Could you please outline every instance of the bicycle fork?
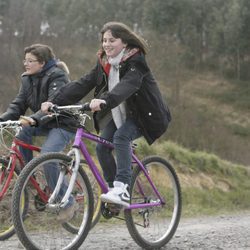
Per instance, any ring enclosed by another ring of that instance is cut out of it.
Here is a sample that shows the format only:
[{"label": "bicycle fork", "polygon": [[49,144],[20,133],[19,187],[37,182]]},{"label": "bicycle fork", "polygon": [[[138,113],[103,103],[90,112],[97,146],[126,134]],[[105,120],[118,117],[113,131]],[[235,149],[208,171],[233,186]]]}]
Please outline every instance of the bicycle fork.
[{"label": "bicycle fork", "polygon": [[[48,201],[48,207],[51,208],[63,208],[68,204],[70,196],[74,187],[75,182],[77,177],[78,171],[80,164],[80,156],[79,151],[75,148],[74,148],[69,151],[67,155],[70,156],[74,155],[74,158],[69,169],[68,169],[64,166],[61,167],[60,172],[56,186],[51,196]],[[61,201],[58,204],[55,202],[57,198],[64,181],[65,175],[67,171],[71,171],[72,173],[68,186],[67,190]]]}]

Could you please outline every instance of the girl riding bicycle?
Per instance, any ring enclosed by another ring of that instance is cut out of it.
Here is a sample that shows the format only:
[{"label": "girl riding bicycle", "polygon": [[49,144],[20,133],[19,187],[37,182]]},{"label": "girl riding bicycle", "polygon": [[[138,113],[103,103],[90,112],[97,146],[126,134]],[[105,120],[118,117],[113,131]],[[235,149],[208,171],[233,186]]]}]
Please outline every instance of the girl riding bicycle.
[{"label": "girl riding bicycle", "polygon": [[[133,32],[129,27],[122,23],[116,22],[108,22],[103,27],[101,31],[101,48],[98,53],[98,60],[96,65],[89,74],[86,74],[77,81],[63,87],[59,91],[50,101],[42,104],[42,111],[47,112],[49,107],[54,104],[63,105],[72,104],[80,100],[94,88],[94,99],[89,103],[94,117],[95,127],[97,131],[101,130],[101,137],[113,142],[116,161],[111,150],[100,144],[96,147],[98,159],[103,170],[104,176],[110,188],[109,192],[101,195],[101,201],[119,204],[127,207],[130,199],[128,190],[131,179],[131,142],[137,138],[144,136],[150,145],[165,132],[171,119],[170,113],[167,107],[164,103],[160,92],[156,82],[145,60],[146,50],[146,44],[143,39]],[[104,103],[105,107],[101,108]]]}]

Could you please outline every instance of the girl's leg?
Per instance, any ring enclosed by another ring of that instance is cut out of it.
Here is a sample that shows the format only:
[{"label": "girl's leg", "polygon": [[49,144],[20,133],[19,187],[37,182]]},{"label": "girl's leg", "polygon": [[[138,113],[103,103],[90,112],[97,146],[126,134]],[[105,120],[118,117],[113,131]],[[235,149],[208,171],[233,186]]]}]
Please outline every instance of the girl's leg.
[{"label": "girl's leg", "polygon": [[[96,149],[98,159],[100,164],[102,168],[104,177],[110,187],[113,187],[113,181],[115,180],[116,172],[116,163],[114,157],[112,153],[113,150],[101,144],[97,144]],[[112,142],[113,141],[113,137],[116,130],[116,127],[113,121],[114,120],[111,120],[102,132],[101,137],[107,140]]]},{"label": "girl's leg", "polygon": [[131,170],[132,152],[131,145],[132,141],[140,137],[141,136],[141,132],[132,119],[127,119],[125,123],[115,132],[113,139],[115,150],[117,165],[117,173],[115,179],[115,181],[117,181],[130,185],[131,174]]},{"label": "girl's leg", "polygon": [[101,201],[105,202],[118,204],[126,207],[129,206],[130,196],[128,190],[130,184],[131,176],[131,165],[132,155],[131,142],[142,135],[135,123],[132,119],[128,119],[114,134],[113,138],[113,142],[115,150],[117,166],[117,172],[114,183],[114,188],[107,193],[101,195]]}]

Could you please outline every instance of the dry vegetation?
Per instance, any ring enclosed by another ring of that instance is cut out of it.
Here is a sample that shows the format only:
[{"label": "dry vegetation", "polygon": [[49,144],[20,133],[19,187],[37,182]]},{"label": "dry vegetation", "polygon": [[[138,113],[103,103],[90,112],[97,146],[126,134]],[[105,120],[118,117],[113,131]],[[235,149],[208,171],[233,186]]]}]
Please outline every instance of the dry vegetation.
[{"label": "dry vegetation", "polygon": [[229,81],[213,73],[207,73],[191,74],[186,73],[179,81],[178,99],[174,102],[173,115],[173,121],[165,138],[173,140],[184,146],[193,150],[203,150],[218,155],[223,158],[234,162],[249,165],[250,161],[249,149],[250,147],[250,129],[249,104],[249,93],[249,86],[242,86],[245,82],[239,82]]}]

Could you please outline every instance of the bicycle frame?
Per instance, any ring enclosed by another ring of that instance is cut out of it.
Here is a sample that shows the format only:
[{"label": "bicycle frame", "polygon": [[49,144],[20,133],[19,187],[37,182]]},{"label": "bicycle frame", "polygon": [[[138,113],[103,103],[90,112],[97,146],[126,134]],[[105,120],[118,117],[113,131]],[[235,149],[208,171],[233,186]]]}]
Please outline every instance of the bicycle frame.
[{"label": "bicycle frame", "polygon": [[[33,151],[40,152],[40,147],[34,146],[35,145],[26,144],[25,142],[21,141],[16,138],[14,138],[14,139],[11,146],[10,153],[7,157],[9,160],[9,161],[7,169],[8,173],[8,177],[5,183],[3,188],[0,193],[0,201],[2,200],[8,188],[14,173],[14,169],[15,171],[17,161],[20,163],[21,169],[24,168],[25,164],[23,160],[22,156],[18,148],[20,146],[25,147],[23,148],[29,149]],[[4,178],[4,174],[6,173],[2,173],[2,174],[0,177],[0,183]]]},{"label": "bicycle frame", "polygon": [[[96,135],[86,131],[82,128],[78,128],[75,137],[72,150],[79,149],[85,159],[87,163],[98,183],[103,193],[108,192],[108,188],[105,181],[97,167],[88,151],[83,139],[86,139],[98,143],[100,143],[108,147],[113,149],[114,147],[112,143]],[[125,209],[134,209],[159,206],[166,204],[164,200],[161,196],[151,179],[147,171],[141,162],[132,150],[132,163],[136,164],[140,167],[147,179],[159,200],[159,201],[152,203],[147,203],[141,204],[137,203],[131,204]],[[76,160],[73,170],[73,173],[69,185],[68,189],[61,202],[60,207],[65,207],[73,187],[77,173],[80,161],[80,155],[77,155],[79,153],[76,153]],[[61,183],[63,182],[63,178],[64,174],[60,173],[57,185],[52,195],[49,200],[50,205],[53,207],[53,203],[60,189]],[[140,185],[138,180],[137,184],[141,193],[143,194],[143,189]],[[75,152],[80,152],[76,150]]]}]

